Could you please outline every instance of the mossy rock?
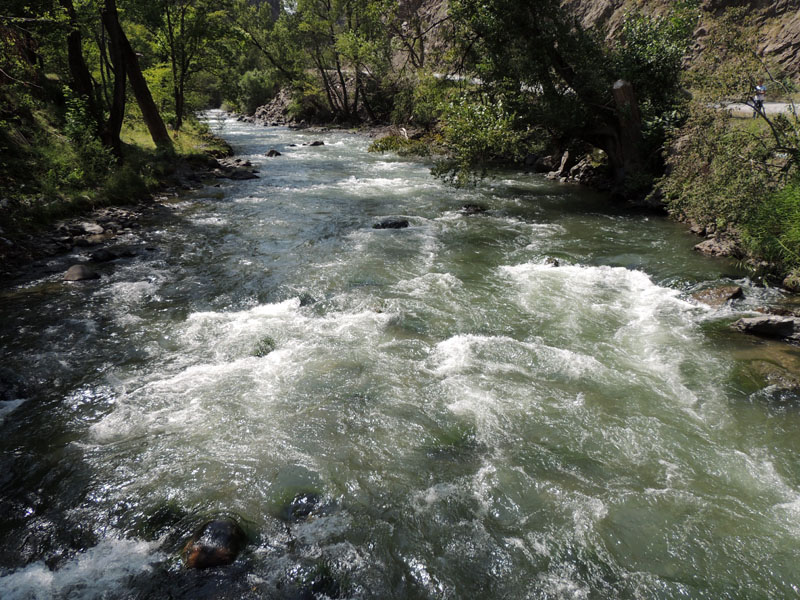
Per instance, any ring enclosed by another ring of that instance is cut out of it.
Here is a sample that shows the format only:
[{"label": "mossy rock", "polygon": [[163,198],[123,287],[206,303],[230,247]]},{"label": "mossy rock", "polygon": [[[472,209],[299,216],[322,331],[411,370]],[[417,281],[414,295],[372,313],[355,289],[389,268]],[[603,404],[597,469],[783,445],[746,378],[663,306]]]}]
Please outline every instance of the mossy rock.
[{"label": "mossy rock", "polygon": [[277,342],[270,336],[266,336],[260,340],[253,351],[253,356],[262,357],[267,355],[275,350],[277,346]]}]

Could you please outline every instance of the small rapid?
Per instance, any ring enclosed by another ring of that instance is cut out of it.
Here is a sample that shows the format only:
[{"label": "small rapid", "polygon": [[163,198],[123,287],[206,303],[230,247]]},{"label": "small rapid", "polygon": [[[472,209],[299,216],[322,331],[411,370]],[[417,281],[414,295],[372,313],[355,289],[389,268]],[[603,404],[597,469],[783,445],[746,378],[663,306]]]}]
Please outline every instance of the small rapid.
[{"label": "small rapid", "polygon": [[[470,190],[454,190],[430,176],[428,163],[367,153],[368,138],[345,132],[318,133],[251,126],[212,110],[210,125],[261,172],[259,179],[223,182],[175,199],[126,242],[135,255],[99,267],[102,279],[78,285],[61,283],[60,272],[82,254],[52,260],[31,278],[0,289],[1,441],[0,598],[18,600],[54,598],[762,598],[798,596],[800,513],[800,401],[763,374],[764,364],[800,369],[798,349],[744,337],[727,327],[738,315],[780,298],[780,291],[754,286],[733,263],[694,254],[691,235],[663,218],[626,212],[602,196],[523,173],[504,173]],[[234,516],[246,531],[249,545],[232,566],[197,572],[182,567],[179,550],[197,525],[216,515]],[[721,279],[745,287],[745,300],[715,309],[692,301],[691,293]],[[286,519],[287,504],[299,494],[312,494],[319,505],[307,519]],[[386,216],[409,220],[406,230],[373,229]],[[458,209],[467,203],[485,206],[486,214],[467,216]]]}]

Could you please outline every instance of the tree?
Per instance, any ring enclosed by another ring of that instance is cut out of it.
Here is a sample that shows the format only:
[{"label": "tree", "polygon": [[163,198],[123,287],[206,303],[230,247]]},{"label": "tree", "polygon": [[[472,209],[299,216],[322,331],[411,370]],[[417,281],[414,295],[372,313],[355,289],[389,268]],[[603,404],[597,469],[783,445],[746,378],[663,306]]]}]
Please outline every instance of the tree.
[{"label": "tree", "polygon": [[[617,185],[621,188],[633,177],[650,168],[644,136],[645,121],[663,118],[665,111],[674,110],[684,97],[680,91],[680,61],[687,48],[696,14],[691,4],[678,2],[668,17],[646,17],[636,14],[630,15],[639,25],[626,27],[619,43],[608,43],[601,32],[584,30],[578,21],[556,0],[497,0],[493,2],[478,0],[452,0],[452,14],[461,31],[459,35],[460,64],[478,74],[490,99],[504,98],[510,112],[518,116],[518,127],[539,125],[564,138],[581,140],[605,151]],[[649,83],[654,74],[660,74],[657,87]],[[653,60],[642,61],[646,53],[652,54]]]}]

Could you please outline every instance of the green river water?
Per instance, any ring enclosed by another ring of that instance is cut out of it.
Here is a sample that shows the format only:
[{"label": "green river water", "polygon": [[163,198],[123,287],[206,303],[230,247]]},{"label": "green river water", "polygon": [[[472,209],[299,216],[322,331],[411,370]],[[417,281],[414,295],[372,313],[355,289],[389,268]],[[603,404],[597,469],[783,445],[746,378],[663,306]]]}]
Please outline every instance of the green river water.
[{"label": "green river water", "polygon": [[[505,173],[469,190],[453,190],[429,175],[429,164],[367,153],[368,138],[342,132],[313,133],[248,125],[212,111],[211,126],[260,169],[260,179],[222,183],[178,198],[124,240],[137,255],[100,266],[101,280],[78,284],[61,283],[61,274],[82,252],[39,265],[40,272],[0,289],[0,374],[6,386],[0,428],[0,599],[66,598],[353,598],[399,599],[788,598],[800,596],[800,397],[758,374],[780,363],[789,378],[800,371],[799,350],[735,333],[728,324],[761,305],[782,301],[780,291],[754,286],[733,263],[693,253],[694,236],[662,217],[627,212],[600,195],[524,173]],[[250,543],[233,566],[198,572],[182,568],[177,551],[195,526],[214,515],[233,515],[247,531]],[[720,281],[744,286],[745,299],[713,309],[690,300],[693,292]],[[309,519],[286,522],[286,505],[298,493],[316,494],[318,505]],[[372,225],[386,216],[409,219],[407,230],[376,230]],[[484,205],[487,215],[465,216],[458,208],[467,203]],[[263,157],[274,146],[283,156]],[[321,138],[325,146],[301,146]]]}]

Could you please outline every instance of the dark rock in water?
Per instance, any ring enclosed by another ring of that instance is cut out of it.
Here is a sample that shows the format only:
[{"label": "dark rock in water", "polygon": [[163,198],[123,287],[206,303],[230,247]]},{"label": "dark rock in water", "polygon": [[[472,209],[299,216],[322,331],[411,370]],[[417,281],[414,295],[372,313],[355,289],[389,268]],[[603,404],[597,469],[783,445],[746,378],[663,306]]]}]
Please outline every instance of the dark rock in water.
[{"label": "dark rock in water", "polygon": [[488,210],[484,207],[479,205],[473,204],[466,204],[461,207],[459,212],[466,215],[476,215],[485,214]]},{"label": "dark rock in water", "polygon": [[281,153],[273,148],[268,151],[265,155],[268,157],[277,157],[282,155]]},{"label": "dark rock in water", "polygon": [[317,140],[310,143],[309,146],[315,147],[316,146],[323,146],[325,142]]},{"label": "dark rock in water", "polygon": [[286,508],[282,512],[286,521],[295,522],[306,520],[320,505],[321,499],[319,495],[313,492],[307,492],[296,495]]},{"label": "dark rock in water", "polygon": [[109,262],[114,260],[119,257],[114,252],[107,249],[100,249],[93,252],[89,255],[92,261],[97,262]]},{"label": "dark rock in water", "polygon": [[183,552],[185,563],[188,568],[202,569],[228,565],[234,562],[237,556],[246,545],[247,541],[247,536],[240,526],[232,519],[226,518],[212,520],[199,528],[185,546]]},{"label": "dark rock in water", "polygon": [[405,219],[393,218],[387,218],[373,225],[373,229],[398,229],[405,228],[409,227],[409,221]]},{"label": "dark rock in water", "polygon": [[560,264],[559,260],[553,257],[547,257],[544,262],[544,264],[549,265],[554,267],[558,267],[561,265]]},{"label": "dark rock in water", "polygon": [[327,564],[323,564],[313,569],[311,572],[303,574],[298,580],[299,587],[297,597],[298,600],[316,600],[320,598],[327,598],[336,599],[341,597],[342,592],[340,584]]},{"label": "dark rock in water", "polygon": [[793,341],[800,341],[800,318],[796,317],[769,315],[771,316],[765,316],[740,319],[733,324],[739,330],[750,334]]},{"label": "dark rock in water", "polygon": [[79,281],[95,279],[99,278],[99,275],[87,266],[82,264],[70,266],[64,276],[64,281]]},{"label": "dark rock in water", "polygon": [[289,144],[288,147],[297,147],[297,144]]},{"label": "dark rock in water", "polygon": [[700,291],[692,295],[692,298],[699,302],[715,307],[721,306],[729,301],[743,297],[743,289],[739,286],[722,286],[711,288]]},{"label": "dark rock in water", "polygon": [[251,171],[244,169],[236,169],[231,172],[228,177],[233,180],[246,180],[255,179],[259,177]]}]

